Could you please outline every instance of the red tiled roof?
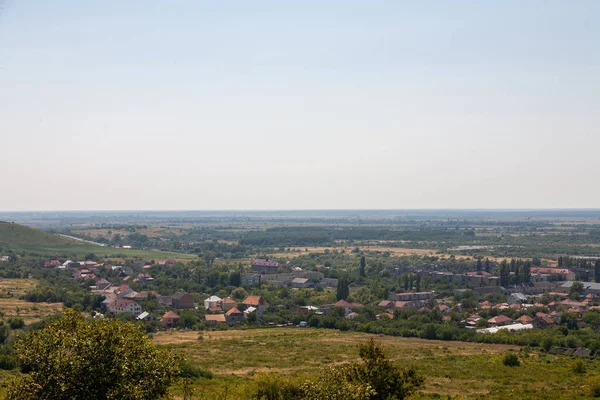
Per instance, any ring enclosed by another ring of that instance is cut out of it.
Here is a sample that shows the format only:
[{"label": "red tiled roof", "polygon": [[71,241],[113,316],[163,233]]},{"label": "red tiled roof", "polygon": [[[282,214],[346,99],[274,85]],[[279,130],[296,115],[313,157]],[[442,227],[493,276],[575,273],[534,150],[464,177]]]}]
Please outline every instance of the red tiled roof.
[{"label": "red tiled roof", "polygon": [[226,319],[224,314],[206,314],[205,316],[205,320],[208,321],[222,322],[226,322]]},{"label": "red tiled roof", "polygon": [[512,319],[506,316],[502,315],[498,315],[498,316],[492,318],[487,321],[490,323],[495,324],[504,323],[512,321]]},{"label": "red tiled roof", "polygon": [[241,304],[255,306],[264,305],[268,305],[268,303],[260,296],[248,296]]},{"label": "red tiled roof", "polygon": [[235,307],[226,312],[226,315],[229,316],[236,314],[239,315],[243,315],[243,313]]},{"label": "red tiled roof", "polygon": [[179,315],[172,311],[167,311],[162,317],[162,319],[180,319]]}]

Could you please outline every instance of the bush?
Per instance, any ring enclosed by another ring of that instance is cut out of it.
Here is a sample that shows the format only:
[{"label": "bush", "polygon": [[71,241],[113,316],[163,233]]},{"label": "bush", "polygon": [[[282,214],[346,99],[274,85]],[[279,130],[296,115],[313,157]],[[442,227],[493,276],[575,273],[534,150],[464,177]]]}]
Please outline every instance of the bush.
[{"label": "bush", "polygon": [[503,359],[503,364],[506,366],[512,367],[516,367],[520,366],[520,361],[518,357],[515,353],[506,353]]},{"label": "bush", "polygon": [[597,383],[591,386],[591,396],[595,398],[600,398],[600,383]]},{"label": "bush", "polygon": [[8,321],[9,324],[11,329],[21,329],[25,326],[24,321],[22,318],[15,317],[13,318],[9,318]]},{"label": "bush", "polygon": [[180,365],[180,377],[185,378],[201,378],[212,379],[213,375],[210,371],[204,370],[193,365],[187,361],[182,361]]},{"label": "bush", "polygon": [[587,366],[585,362],[581,359],[580,358],[576,360],[571,364],[571,368],[575,373],[580,374],[585,374],[587,371]]}]

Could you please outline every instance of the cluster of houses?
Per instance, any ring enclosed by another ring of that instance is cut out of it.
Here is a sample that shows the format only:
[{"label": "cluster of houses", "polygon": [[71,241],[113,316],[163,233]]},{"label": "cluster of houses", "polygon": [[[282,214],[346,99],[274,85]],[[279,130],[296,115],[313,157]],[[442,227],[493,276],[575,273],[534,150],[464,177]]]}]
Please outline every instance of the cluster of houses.
[{"label": "cluster of houses", "polygon": [[239,304],[234,300],[228,297],[223,299],[214,295],[204,300],[204,307],[208,313],[205,316],[205,321],[211,326],[215,326],[219,323],[225,323],[229,325],[235,325],[240,323],[253,314],[260,318],[269,305],[268,302],[260,296],[248,296]]},{"label": "cluster of houses", "polygon": [[[485,271],[475,271],[464,273],[459,273],[436,271],[430,271],[428,275],[443,279],[450,283],[455,283],[477,287],[480,286],[496,286],[500,285],[500,277]],[[530,267],[531,282],[538,282],[561,281],[575,280],[576,276],[575,272],[568,269],[548,267]]]}]

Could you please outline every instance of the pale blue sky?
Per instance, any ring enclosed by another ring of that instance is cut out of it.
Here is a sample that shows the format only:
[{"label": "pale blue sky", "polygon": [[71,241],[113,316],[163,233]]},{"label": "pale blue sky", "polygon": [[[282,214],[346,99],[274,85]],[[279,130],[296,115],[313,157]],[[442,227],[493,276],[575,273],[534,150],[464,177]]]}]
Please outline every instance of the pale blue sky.
[{"label": "pale blue sky", "polygon": [[498,208],[599,207],[600,191],[600,1],[492,1],[464,2],[420,1],[150,1],[0,0],[0,210],[140,209]]}]

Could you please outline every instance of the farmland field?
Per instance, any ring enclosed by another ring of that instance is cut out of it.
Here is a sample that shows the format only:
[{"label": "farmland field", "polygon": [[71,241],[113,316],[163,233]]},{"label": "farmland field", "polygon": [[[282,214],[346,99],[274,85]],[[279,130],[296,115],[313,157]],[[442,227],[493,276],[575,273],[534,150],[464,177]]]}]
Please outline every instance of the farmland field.
[{"label": "farmland field", "polygon": [[12,317],[19,317],[23,319],[26,325],[38,321],[43,318],[58,313],[62,310],[63,303],[34,303],[18,299],[22,295],[35,287],[38,281],[31,279],[0,279],[0,280],[0,312],[2,312],[5,318]]},{"label": "farmland field", "polygon": [[[507,398],[532,398],[565,399],[589,398],[590,387],[597,383],[595,377],[600,371],[600,362],[588,361],[588,374],[575,374],[571,368],[572,358],[537,354],[523,355],[523,351],[517,346],[435,341],[341,332],[333,330],[290,328],[271,328],[233,331],[193,332],[172,331],[157,333],[153,339],[156,344],[167,346],[176,352],[181,353],[194,364],[215,374],[215,378],[211,380],[203,379],[196,381],[196,391],[202,398],[213,399],[226,392],[233,398],[244,398],[244,393],[251,389],[253,379],[257,374],[266,373],[284,374],[290,377],[300,379],[316,374],[320,368],[356,360],[358,356],[357,344],[372,337],[384,346],[390,358],[402,366],[414,366],[426,379],[422,391],[411,398],[439,398],[436,396],[460,396],[471,399],[480,398],[502,399]],[[502,356],[509,351],[521,352],[521,367],[507,367],[502,364]]]}]

